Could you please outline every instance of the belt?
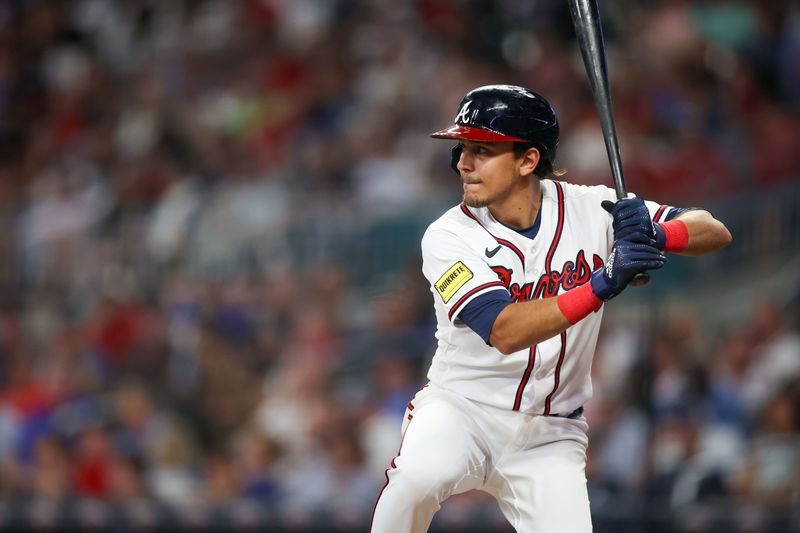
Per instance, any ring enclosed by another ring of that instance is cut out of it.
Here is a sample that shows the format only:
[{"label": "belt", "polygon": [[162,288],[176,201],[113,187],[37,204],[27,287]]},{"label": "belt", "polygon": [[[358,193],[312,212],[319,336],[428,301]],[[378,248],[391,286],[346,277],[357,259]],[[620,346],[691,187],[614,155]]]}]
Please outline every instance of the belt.
[{"label": "belt", "polygon": [[556,414],[552,414],[548,416],[567,418],[570,419],[574,419],[579,417],[583,414],[584,410],[584,406],[580,406],[572,412],[566,415]]}]

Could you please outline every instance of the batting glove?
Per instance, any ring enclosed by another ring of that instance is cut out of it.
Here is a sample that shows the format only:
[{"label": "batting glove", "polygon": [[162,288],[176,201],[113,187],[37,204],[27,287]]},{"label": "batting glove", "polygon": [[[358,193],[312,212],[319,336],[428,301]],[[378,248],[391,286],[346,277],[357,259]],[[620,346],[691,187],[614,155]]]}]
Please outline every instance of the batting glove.
[{"label": "batting glove", "polygon": [[608,200],[601,201],[601,206],[613,216],[613,222],[614,240],[617,241],[625,239],[650,245],[654,244],[657,238],[657,229],[655,224],[652,220],[644,201],[640,198],[627,198],[612,202]]},{"label": "batting glove", "polygon": [[648,244],[623,239],[615,242],[610,255],[604,266],[593,271],[591,277],[592,290],[597,297],[605,300],[609,300],[623,291],[628,284],[638,273],[663,267],[667,260],[665,255],[660,250]]},{"label": "batting glove", "polygon": [[660,224],[653,222],[654,230],[654,240],[653,244],[656,248],[660,250],[664,250],[667,242],[667,238],[666,233]]}]

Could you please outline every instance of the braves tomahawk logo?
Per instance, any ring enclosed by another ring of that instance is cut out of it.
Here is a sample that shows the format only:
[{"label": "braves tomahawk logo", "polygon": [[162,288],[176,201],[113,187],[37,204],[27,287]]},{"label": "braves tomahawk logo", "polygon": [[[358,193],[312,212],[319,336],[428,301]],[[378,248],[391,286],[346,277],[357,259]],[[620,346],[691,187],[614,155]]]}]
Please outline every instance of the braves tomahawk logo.
[{"label": "braves tomahawk logo", "polygon": [[491,267],[501,282],[509,291],[513,302],[523,301],[540,298],[557,296],[559,288],[569,290],[590,281],[591,271],[604,265],[604,261],[597,254],[593,255],[593,267],[589,266],[583,249],[577,253],[575,261],[566,261],[560,271],[554,269],[547,273],[542,274],[538,281],[524,284],[512,283],[510,278],[514,270],[501,266],[495,266]]},{"label": "braves tomahawk logo", "polygon": [[470,114],[470,106],[473,101],[467,101],[462,107],[456,116],[454,123],[457,124],[461,123],[464,124],[469,124],[471,119]]}]

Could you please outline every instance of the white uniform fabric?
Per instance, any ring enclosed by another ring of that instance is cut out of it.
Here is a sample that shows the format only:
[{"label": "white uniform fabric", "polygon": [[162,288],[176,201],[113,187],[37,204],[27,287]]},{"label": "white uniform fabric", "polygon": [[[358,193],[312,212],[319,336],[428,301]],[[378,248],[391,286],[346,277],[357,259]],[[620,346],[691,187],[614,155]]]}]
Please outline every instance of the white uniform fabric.
[{"label": "white uniform fabric", "polygon": [[477,489],[487,492],[496,498],[505,517],[519,532],[590,533],[591,525],[585,475],[586,423],[582,417],[575,419],[535,416],[474,402],[431,384],[418,393],[409,405],[400,452],[386,475],[388,482],[378,500],[371,529],[372,533],[426,532],[441,502],[451,495]]},{"label": "white uniform fabric", "polygon": [[[431,384],[409,404],[400,452],[387,471],[387,484],[379,496],[373,519],[372,532],[424,532],[440,503],[450,495],[472,489],[485,490],[496,497],[505,515],[518,531],[591,531],[585,475],[586,422],[581,418],[565,418],[591,398],[590,369],[602,315],[602,308],[556,336],[515,354],[503,355],[458,319],[458,315],[475,297],[500,288],[509,291],[513,302],[554,296],[589,281],[591,272],[605,262],[613,243],[612,217],[600,207],[601,200],[615,200],[614,190],[603,186],[582,186],[543,179],[539,230],[533,240],[496,221],[487,208],[454,207],[429,226],[422,240],[423,272],[431,284],[437,322],[437,349],[427,376]],[[649,212],[656,221],[664,220],[673,208],[646,201]]]}]

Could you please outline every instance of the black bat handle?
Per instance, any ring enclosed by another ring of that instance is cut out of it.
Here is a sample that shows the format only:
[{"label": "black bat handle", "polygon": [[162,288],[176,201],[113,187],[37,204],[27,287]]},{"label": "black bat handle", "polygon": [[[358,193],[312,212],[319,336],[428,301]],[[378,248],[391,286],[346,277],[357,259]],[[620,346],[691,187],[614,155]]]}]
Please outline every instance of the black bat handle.
[{"label": "black bat handle", "polygon": [[607,69],[603,38],[598,6],[595,0],[569,0],[570,9],[584,64],[591,86],[600,119],[604,139],[611,168],[615,188],[618,199],[626,198],[627,194],[613,115],[613,111],[607,73]]},{"label": "black bat handle", "polygon": [[[596,0],[568,0],[569,6],[584,64],[591,87],[600,119],[605,145],[611,168],[615,191],[618,199],[626,198],[627,194],[613,115],[613,110],[608,80],[606,58],[598,6]],[[636,275],[631,285],[646,285],[650,277],[648,273],[644,272]]]}]

